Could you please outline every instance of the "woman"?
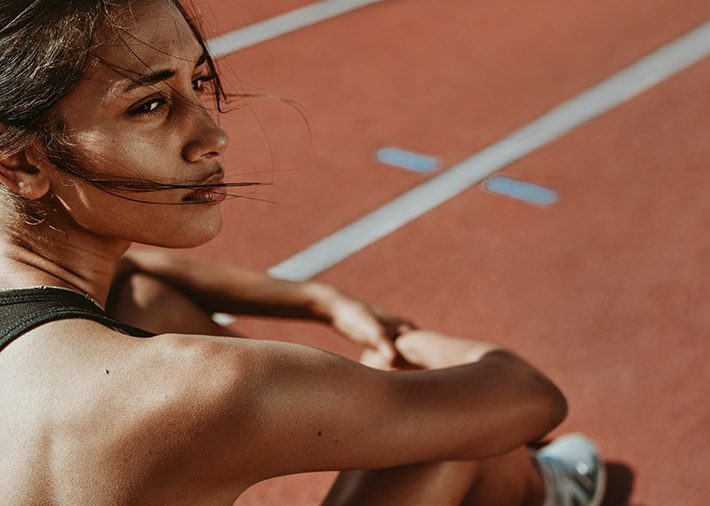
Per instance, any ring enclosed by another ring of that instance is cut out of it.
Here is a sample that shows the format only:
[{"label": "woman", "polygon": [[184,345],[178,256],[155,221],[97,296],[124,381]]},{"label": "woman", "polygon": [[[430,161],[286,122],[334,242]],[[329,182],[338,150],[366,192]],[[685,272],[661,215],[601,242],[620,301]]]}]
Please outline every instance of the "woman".
[{"label": "woman", "polygon": [[[171,248],[197,246],[216,236],[221,226],[220,204],[229,188],[218,160],[228,139],[206,110],[204,96],[224,97],[206,46],[183,6],[172,0],[74,0],[65,2],[8,0],[0,13],[0,204],[1,208],[0,265],[0,456],[0,505],[230,504],[247,487],[269,477],[314,470],[343,470],[324,504],[599,504],[604,475],[591,444],[579,436],[558,440],[531,458],[523,445],[543,436],[564,419],[567,404],[558,389],[541,373],[515,355],[492,344],[451,338],[417,329],[405,321],[323,285],[279,282],[262,275],[169,254],[144,253],[123,257],[132,241]],[[369,348],[369,367],[305,346],[233,338],[208,317],[215,311],[315,318],[331,323],[345,335]],[[413,368],[433,370],[385,371],[394,359]]]}]

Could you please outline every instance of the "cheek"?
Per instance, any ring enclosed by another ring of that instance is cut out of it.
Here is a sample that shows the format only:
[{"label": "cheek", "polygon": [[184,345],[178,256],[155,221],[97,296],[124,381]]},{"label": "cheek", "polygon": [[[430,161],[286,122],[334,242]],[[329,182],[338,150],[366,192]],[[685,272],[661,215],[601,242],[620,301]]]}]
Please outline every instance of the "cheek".
[{"label": "cheek", "polygon": [[[59,212],[65,214],[64,222],[79,229],[84,233],[114,239],[158,246],[187,248],[203,244],[216,236],[223,226],[220,204],[188,204],[178,205],[161,203],[155,204],[138,203],[108,194],[83,182],[65,186],[60,194],[55,195],[60,204]],[[174,192],[168,191],[149,194],[132,194],[130,198],[145,199],[149,196],[154,199],[160,195],[168,201],[174,202],[180,199]]]},{"label": "cheek", "polygon": [[[113,189],[101,190],[82,180],[71,177],[57,170],[52,189],[59,201],[67,223],[93,235],[166,247],[190,247],[202,244],[215,237],[222,228],[221,206],[213,204],[179,204],[187,192],[183,190],[120,193]],[[116,128],[114,123],[90,129],[76,130],[72,140],[82,154],[81,167],[90,173],[109,180],[127,179],[136,182],[184,182],[198,179],[202,174],[193,174],[182,158],[181,148],[183,139],[178,125],[147,131],[147,127]],[[151,202],[150,204],[135,202],[128,199]],[[128,198],[120,198],[109,191]]]},{"label": "cheek", "polygon": [[155,130],[145,131],[141,128],[114,124],[112,129],[107,128],[97,131],[85,132],[77,138],[77,145],[83,155],[80,163],[88,173],[104,176],[109,179],[120,179],[124,178],[162,182],[170,182],[185,176],[180,174],[182,161],[181,140],[177,129],[163,129],[159,132]]}]

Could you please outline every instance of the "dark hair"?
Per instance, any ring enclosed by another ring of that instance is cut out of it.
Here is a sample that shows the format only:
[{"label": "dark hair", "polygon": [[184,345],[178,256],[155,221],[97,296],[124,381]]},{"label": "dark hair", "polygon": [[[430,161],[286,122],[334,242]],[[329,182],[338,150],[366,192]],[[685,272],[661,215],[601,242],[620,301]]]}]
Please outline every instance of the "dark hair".
[{"label": "dark hair", "polygon": [[[132,0],[0,0],[0,158],[16,154],[38,141],[48,157],[57,167],[106,191],[121,190],[144,192],[186,187],[193,188],[201,185],[169,184],[145,180],[100,178],[90,170],[64,134],[62,123],[52,116],[52,108],[78,84],[91,61],[97,31],[105,26],[128,35],[115,16],[118,7],[130,5]],[[207,63],[213,77],[211,89],[218,113],[229,99],[222,86],[214,61],[209,55],[205,40],[187,6],[179,0],[169,0],[179,9],[207,56]],[[231,183],[224,186],[248,186],[254,183]]]}]

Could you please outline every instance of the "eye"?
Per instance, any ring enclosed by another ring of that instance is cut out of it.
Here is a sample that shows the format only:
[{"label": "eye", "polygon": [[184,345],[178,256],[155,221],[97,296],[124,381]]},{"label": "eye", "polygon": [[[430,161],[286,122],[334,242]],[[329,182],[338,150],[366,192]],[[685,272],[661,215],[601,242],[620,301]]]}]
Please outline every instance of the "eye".
[{"label": "eye", "polygon": [[156,97],[134,108],[129,111],[129,115],[134,116],[148,116],[158,114],[160,113],[163,106],[167,105],[167,100],[163,97]]},{"label": "eye", "polygon": [[212,75],[208,75],[204,76],[200,76],[192,80],[192,84],[193,90],[198,93],[202,93],[207,91],[208,86],[205,85],[208,83],[212,83],[216,78]]}]

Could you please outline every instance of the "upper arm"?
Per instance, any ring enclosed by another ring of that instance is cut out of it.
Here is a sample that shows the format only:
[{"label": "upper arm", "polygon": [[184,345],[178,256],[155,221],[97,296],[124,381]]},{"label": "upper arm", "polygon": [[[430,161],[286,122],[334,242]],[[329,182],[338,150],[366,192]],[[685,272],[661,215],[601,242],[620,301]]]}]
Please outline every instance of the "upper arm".
[{"label": "upper arm", "polygon": [[434,371],[382,372],[323,351],[291,344],[188,336],[164,337],[164,365],[170,372],[163,380],[173,384],[173,401],[162,404],[154,412],[160,426],[166,423],[171,427],[158,436],[158,443],[165,444],[166,434],[177,434],[183,448],[184,463],[195,472],[203,468],[218,476],[248,484],[273,476],[305,471],[388,467],[416,462],[462,458],[478,458],[506,451],[544,434],[558,422],[547,404],[551,394],[544,382],[539,386],[526,368],[500,357],[461,367]]},{"label": "upper arm", "polygon": [[262,470],[268,476],[316,470],[381,468],[427,461],[482,458],[503,453],[542,436],[561,421],[565,409],[561,394],[549,381],[527,364],[504,352],[495,353],[475,364],[431,371],[386,372],[365,367],[358,363],[317,350],[291,345],[267,345],[264,349],[267,362],[259,380],[261,396],[255,411],[254,451],[268,447],[272,457]]}]

